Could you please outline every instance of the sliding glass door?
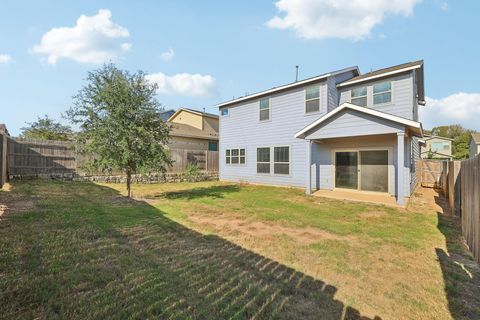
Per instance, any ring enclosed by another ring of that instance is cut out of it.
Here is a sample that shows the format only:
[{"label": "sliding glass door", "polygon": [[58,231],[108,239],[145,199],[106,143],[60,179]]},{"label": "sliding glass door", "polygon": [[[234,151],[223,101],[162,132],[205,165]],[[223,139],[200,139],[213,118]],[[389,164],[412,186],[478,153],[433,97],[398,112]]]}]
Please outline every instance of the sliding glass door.
[{"label": "sliding glass door", "polygon": [[335,187],[367,191],[388,192],[388,150],[367,150],[365,151],[355,151],[335,152]]},{"label": "sliding glass door", "polygon": [[336,167],[335,176],[335,184],[337,188],[358,189],[358,152],[335,152],[335,163]]}]

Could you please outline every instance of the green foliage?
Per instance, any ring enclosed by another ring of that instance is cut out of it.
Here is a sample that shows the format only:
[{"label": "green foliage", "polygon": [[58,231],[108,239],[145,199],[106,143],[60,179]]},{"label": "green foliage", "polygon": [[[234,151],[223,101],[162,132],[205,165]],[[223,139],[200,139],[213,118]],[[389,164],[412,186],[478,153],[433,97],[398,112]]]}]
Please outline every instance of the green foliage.
[{"label": "green foliage", "polygon": [[22,129],[21,137],[32,139],[49,140],[57,140],[64,141],[71,140],[73,133],[71,127],[67,125],[63,125],[60,123],[48,117],[48,114],[43,117],[37,117],[37,121],[27,123],[28,126],[20,128]]},{"label": "green foliage", "polygon": [[457,124],[455,125],[441,126],[435,127],[431,130],[431,134],[433,135],[455,139],[452,143],[452,152],[454,159],[460,160],[468,158],[469,152],[469,145],[471,134],[474,130],[467,129]]},{"label": "green foliage", "polygon": [[200,170],[197,164],[192,163],[188,163],[185,168],[184,173],[187,178],[191,181],[196,181],[197,178]]},{"label": "green foliage", "polygon": [[170,157],[164,146],[168,143],[169,135],[169,128],[160,118],[161,105],[155,98],[156,85],[147,81],[143,72],[132,73],[121,70],[112,64],[108,64],[99,69],[88,73],[87,83],[74,98],[74,103],[67,113],[67,117],[74,123],[79,125],[80,131],[77,138],[82,148],[81,152],[88,155],[95,155],[90,162],[91,167],[101,170],[122,171],[127,174],[127,190],[130,195],[130,177],[132,173],[141,173],[151,171],[165,171],[165,165],[171,164]]}]

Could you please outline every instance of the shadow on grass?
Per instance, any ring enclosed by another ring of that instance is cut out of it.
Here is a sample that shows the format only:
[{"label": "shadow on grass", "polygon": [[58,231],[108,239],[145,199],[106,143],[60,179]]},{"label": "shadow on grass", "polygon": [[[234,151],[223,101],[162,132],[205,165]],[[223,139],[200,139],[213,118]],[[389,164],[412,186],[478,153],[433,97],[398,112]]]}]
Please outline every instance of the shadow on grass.
[{"label": "shadow on grass", "polygon": [[461,223],[459,218],[451,214],[447,199],[437,191],[435,202],[442,208],[442,212],[437,212],[438,220],[438,228],[445,237],[448,254],[442,248],[436,248],[436,252],[443,274],[445,286],[445,290],[451,315],[455,319],[480,319],[480,269],[469,253],[464,243],[461,231]]},{"label": "shadow on grass", "polygon": [[[337,288],[214,235],[204,235],[166,218],[160,210],[144,202],[132,200],[128,207],[101,202],[102,196],[119,196],[113,189],[88,183],[66,183],[51,182],[34,184],[34,191],[57,190],[51,198],[40,199],[39,208],[50,208],[55,203],[55,212],[12,214],[7,223],[0,227],[0,239],[9,239],[0,243],[0,268],[2,276],[0,283],[0,302],[3,318],[48,318],[89,319],[112,318],[227,319],[370,319],[335,298]],[[187,197],[211,194],[220,196],[224,192],[234,192],[228,185],[181,193]],[[67,201],[62,200],[62,192],[69,195]]]},{"label": "shadow on grass", "polygon": [[218,186],[204,187],[178,191],[167,192],[158,194],[153,197],[156,198],[179,199],[184,199],[189,200],[199,198],[203,198],[207,197],[214,198],[224,198],[224,194],[238,192],[241,188],[237,185],[220,185]]}]

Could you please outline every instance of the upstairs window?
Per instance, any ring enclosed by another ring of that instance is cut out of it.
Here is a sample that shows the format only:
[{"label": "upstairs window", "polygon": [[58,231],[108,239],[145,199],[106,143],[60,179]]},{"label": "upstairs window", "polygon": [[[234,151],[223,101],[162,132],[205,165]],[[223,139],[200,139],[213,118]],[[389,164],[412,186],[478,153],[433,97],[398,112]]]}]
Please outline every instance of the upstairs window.
[{"label": "upstairs window", "polygon": [[431,151],[435,152],[445,150],[449,150],[450,148],[450,144],[447,142],[434,142],[432,143],[431,144]]},{"label": "upstairs window", "polygon": [[359,87],[351,89],[351,103],[356,105],[366,107],[367,105],[367,87],[365,86],[363,87]]},{"label": "upstairs window", "polygon": [[268,174],[270,173],[270,148],[268,147],[260,147],[262,148],[257,148],[257,173],[261,173]]},{"label": "upstairs window", "polygon": [[229,110],[228,108],[224,108],[222,109],[221,110],[221,116],[227,116],[229,114]]},{"label": "upstairs window", "polygon": [[290,156],[289,147],[287,146],[283,146],[281,147],[274,147],[274,174],[278,174],[287,175],[291,172],[289,172],[290,166]]},{"label": "upstairs window", "polygon": [[259,120],[262,121],[266,121],[270,120],[270,98],[264,98],[259,100]]},{"label": "upstairs window", "polygon": [[320,109],[320,86],[316,85],[316,86],[307,87],[305,91],[305,113],[309,113],[318,112]]},{"label": "upstairs window", "polygon": [[378,83],[373,85],[373,105],[387,103],[391,102],[391,83],[389,80],[388,82],[384,82]]},{"label": "upstairs window", "polygon": [[234,164],[232,165],[241,164],[245,164],[246,162],[246,153],[244,148],[240,148],[242,149],[226,149],[226,159],[225,163],[228,164]]}]

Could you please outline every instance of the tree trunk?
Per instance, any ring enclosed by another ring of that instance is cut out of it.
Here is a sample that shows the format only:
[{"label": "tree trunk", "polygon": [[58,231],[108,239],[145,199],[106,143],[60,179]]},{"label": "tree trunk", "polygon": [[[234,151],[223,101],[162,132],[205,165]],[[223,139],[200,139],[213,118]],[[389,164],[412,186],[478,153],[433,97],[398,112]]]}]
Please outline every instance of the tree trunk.
[{"label": "tree trunk", "polygon": [[127,197],[131,198],[131,169],[129,168],[126,173],[127,175],[127,182],[126,180],[127,188]]}]

